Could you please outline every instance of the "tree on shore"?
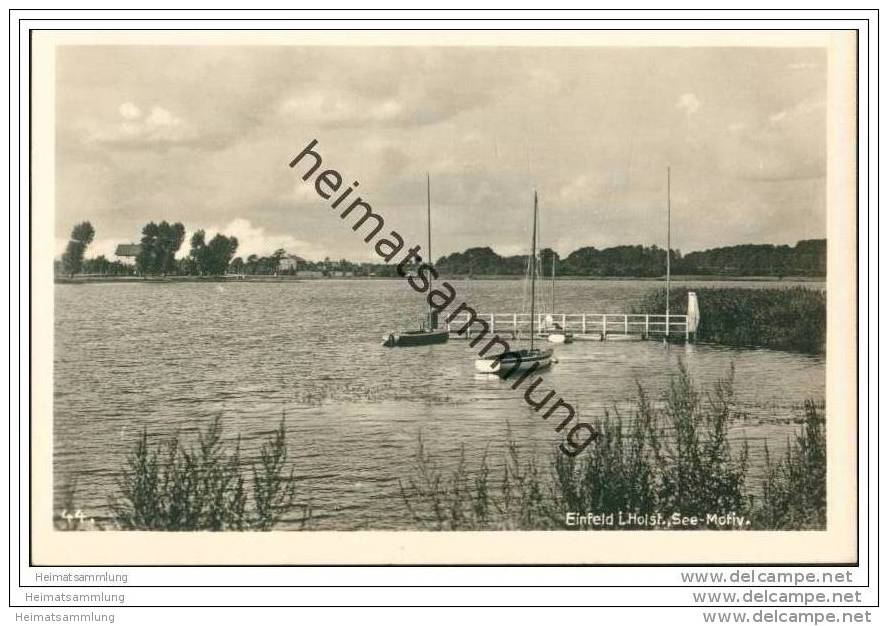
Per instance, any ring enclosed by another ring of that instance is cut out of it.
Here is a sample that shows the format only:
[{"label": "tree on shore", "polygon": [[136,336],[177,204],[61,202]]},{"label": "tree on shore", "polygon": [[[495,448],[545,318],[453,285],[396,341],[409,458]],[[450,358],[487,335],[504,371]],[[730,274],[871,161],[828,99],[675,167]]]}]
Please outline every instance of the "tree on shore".
[{"label": "tree on shore", "polygon": [[227,237],[221,234],[217,234],[207,244],[205,240],[206,236],[204,230],[198,230],[192,235],[190,256],[194,261],[197,271],[201,275],[224,275],[238,247],[238,241],[236,237]]},{"label": "tree on shore", "polygon": [[136,259],[136,264],[141,274],[160,274],[165,275],[175,272],[177,266],[175,255],[184,240],[185,234],[184,226],[178,222],[170,225],[166,220],[157,224],[150,222],[142,229],[141,249]]},{"label": "tree on shore", "polygon": [[71,276],[81,272],[86,249],[93,239],[95,234],[95,230],[89,221],[75,225],[72,230],[70,238],[65,251],[62,257],[62,265],[63,271]]},{"label": "tree on shore", "polygon": [[[281,259],[285,257],[287,253],[284,249],[279,249],[269,256],[259,256],[255,254],[249,255],[245,260],[241,259],[239,263],[236,262],[240,259],[235,259],[232,263],[232,269],[241,273],[252,275],[274,275],[278,273],[280,266]],[[236,264],[238,269],[233,269]]]}]

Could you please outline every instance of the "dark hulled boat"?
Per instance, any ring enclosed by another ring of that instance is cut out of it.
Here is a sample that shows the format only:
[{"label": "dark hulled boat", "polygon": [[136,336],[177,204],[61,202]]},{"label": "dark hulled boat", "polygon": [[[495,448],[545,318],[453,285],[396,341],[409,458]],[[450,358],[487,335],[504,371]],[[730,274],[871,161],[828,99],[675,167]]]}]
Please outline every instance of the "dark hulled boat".
[{"label": "dark hulled boat", "polygon": [[391,333],[384,337],[383,347],[410,347],[446,343],[449,338],[449,330],[446,328],[437,328],[437,312],[430,312],[426,322],[419,330],[404,331],[396,333]]},{"label": "dark hulled boat", "polygon": [[409,347],[447,343],[449,336],[449,331],[445,329],[407,331],[397,334],[390,334],[382,344],[386,347]]},{"label": "dark hulled boat", "polygon": [[[432,309],[430,305],[425,319],[419,329],[389,333],[383,339],[383,347],[411,347],[446,343],[449,339],[449,329],[438,327],[438,312]],[[430,263],[432,259],[431,245],[430,179],[427,174],[427,209],[428,245],[427,256]],[[430,275],[428,291],[432,290],[432,281]]]}]

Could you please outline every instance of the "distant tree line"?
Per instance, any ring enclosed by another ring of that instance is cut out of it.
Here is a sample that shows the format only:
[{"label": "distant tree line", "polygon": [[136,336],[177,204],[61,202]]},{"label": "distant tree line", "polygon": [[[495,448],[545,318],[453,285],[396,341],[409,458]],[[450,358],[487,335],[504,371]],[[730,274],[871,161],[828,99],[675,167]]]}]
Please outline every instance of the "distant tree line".
[{"label": "distant tree line", "polygon": [[[673,275],[772,276],[826,276],[826,239],[799,241],[795,246],[763,244],[722,247],[682,255],[679,249],[672,249],[670,261]],[[639,277],[658,277],[665,274],[666,250],[657,246],[626,245],[600,249],[593,247],[578,248],[563,259],[549,248],[541,250],[541,267],[547,275],[551,270],[553,256],[556,262],[556,273],[561,276]],[[526,255],[501,256],[488,247],[478,247],[439,258],[436,266],[440,273],[452,275],[523,275],[526,270]]]},{"label": "distant tree line", "polygon": [[[573,252],[565,258],[563,264],[558,263],[558,273],[563,275],[586,276],[622,276],[655,277],[665,274],[666,260],[666,250],[655,245],[648,247],[639,245],[633,246],[625,245],[598,250],[593,247],[583,247]],[[670,254],[673,273],[679,273],[677,266],[681,258],[680,250],[673,249]]]},{"label": "distant tree line", "polygon": [[786,245],[754,245],[750,244],[725,247],[690,253],[681,259],[678,266],[681,274],[751,276],[826,276],[826,239],[812,239],[799,241],[794,247]]},{"label": "distant tree line", "polygon": [[[593,247],[582,247],[563,258],[551,249],[545,248],[540,252],[541,270],[546,276],[551,272],[553,257],[556,264],[556,273],[561,276],[627,276],[638,277],[659,276],[665,272],[666,251],[655,246],[647,247],[638,245],[613,247],[600,250]],[[500,256],[488,247],[469,249],[462,253],[454,253],[439,260],[436,266],[442,274],[459,275],[523,275],[528,267],[526,255]],[[672,250],[672,260],[674,264],[680,257],[680,251]]]},{"label": "distant tree line", "polygon": [[[144,226],[134,266],[120,261],[110,261],[103,256],[85,260],[85,253],[96,232],[89,221],[74,225],[65,251],[57,265],[57,272],[72,276],[80,273],[110,275],[162,275],[215,276],[227,274],[260,275],[294,274],[308,271],[327,276],[341,275],[395,277],[396,267],[380,263],[355,263],[346,259],[315,261],[299,259],[294,263],[281,262],[289,258],[285,249],[279,249],[266,257],[252,254],[244,258],[235,255],[239,245],[237,238],[219,233],[207,242],[204,230],[197,230],[190,238],[190,253],[182,258],[175,258],[185,239],[185,228],[182,223],[150,222]],[[826,276],[826,239],[801,240],[795,245],[750,244],[715,248],[683,255],[676,248],[671,251],[672,274],[678,275],[753,276]],[[666,250],[657,246],[625,245],[606,248],[582,247],[563,258],[548,247],[541,251],[541,269],[548,276],[554,260],[558,276],[621,277],[659,277],[665,274]],[[524,275],[528,258],[524,255],[501,256],[489,247],[475,247],[439,258],[435,265],[440,274],[453,276]]]}]

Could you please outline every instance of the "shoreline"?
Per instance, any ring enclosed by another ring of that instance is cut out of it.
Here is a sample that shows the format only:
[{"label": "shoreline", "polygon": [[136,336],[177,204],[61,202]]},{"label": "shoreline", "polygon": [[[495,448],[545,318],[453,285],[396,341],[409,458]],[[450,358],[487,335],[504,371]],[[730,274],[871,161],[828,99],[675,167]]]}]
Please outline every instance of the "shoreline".
[{"label": "shoreline", "polygon": [[[153,284],[164,283],[233,283],[250,282],[254,283],[357,280],[405,280],[397,276],[341,276],[241,275],[229,275],[225,276],[178,276],[156,277],[122,276],[96,276],[54,277],[54,284],[125,283]],[[755,282],[772,283],[795,282],[826,283],[826,277],[796,276],[773,277],[763,276],[692,275],[678,275],[670,277],[672,281],[717,282]],[[634,281],[663,282],[666,277],[602,276],[558,276],[557,281]],[[489,281],[500,280],[522,280],[524,276],[512,275],[480,275],[476,276],[458,275],[450,276],[442,275],[440,279]]]}]

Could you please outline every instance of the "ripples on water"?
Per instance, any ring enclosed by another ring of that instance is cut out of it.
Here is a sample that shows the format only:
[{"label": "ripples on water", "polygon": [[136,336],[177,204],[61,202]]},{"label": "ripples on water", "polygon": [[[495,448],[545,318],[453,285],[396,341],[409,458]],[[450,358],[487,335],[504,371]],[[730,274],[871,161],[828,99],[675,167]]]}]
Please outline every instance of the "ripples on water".
[{"label": "ripples on water", "polygon": [[[247,283],[84,284],[56,286],[54,457],[56,502],[70,478],[79,475],[76,502],[87,515],[107,515],[107,500],[131,443],[144,426],[153,435],[165,436],[178,431],[187,437],[216,415],[222,415],[227,436],[241,435],[245,448],[254,450],[285,415],[300,488],[314,507],[313,529],[410,527],[410,521],[402,502],[397,480],[410,473],[420,429],[428,448],[445,468],[455,465],[462,444],[471,470],[488,446],[491,466],[501,459],[508,425],[514,438],[529,451],[548,455],[558,436],[502,381],[473,374],[474,350],[464,341],[412,349],[384,349],[380,344],[384,332],[417,326],[423,302],[404,282],[388,280],[308,280],[303,282]],[[580,342],[555,348],[560,362],[544,374],[544,388],[554,388],[588,420],[617,404],[626,410],[639,380],[653,396],[666,389],[681,357],[698,383],[706,386],[724,375],[734,362],[736,397],[750,418],[732,426],[732,436],[749,438],[751,474],[761,473],[763,440],[767,440],[773,456],[781,451],[806,398],[823,399],[826,365],[822,357],[761,350],[738,350],[699,345],[666,347],[654,342]],[[566,281],[558,285],[559,312],[626,312],[644,293],[661,286],[649,281]],[[481,312],[521,312],[520,281],[453,281],[459,296]],[[757,283],[707,283],[707,285],[757,287]]]}]

